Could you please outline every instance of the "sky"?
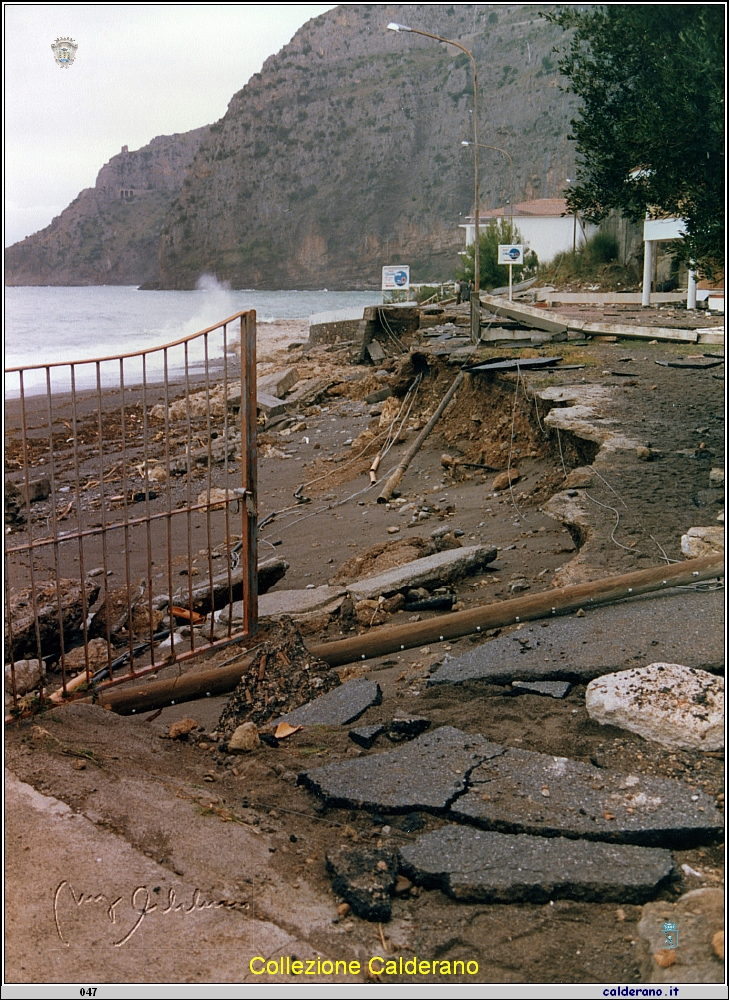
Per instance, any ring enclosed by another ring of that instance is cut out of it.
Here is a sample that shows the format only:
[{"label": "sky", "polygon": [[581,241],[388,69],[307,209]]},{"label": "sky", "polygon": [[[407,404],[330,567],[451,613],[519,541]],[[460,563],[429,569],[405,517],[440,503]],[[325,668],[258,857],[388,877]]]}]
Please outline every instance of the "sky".
[{"label": "sky", "polygon": [[[223,116],[231,98],[261,67],[266,58],[280,50],[303,24],[337,4],[163,4],[43,5],[9,3],[3,4],[5,53],[5,247],[48,225],[84,188],[93,186],[99,169],[126,144],[132,151],[148,143],[154,136],[186,131],[214,122]],[[56,63],[50,46],[58,37],[70,37],[79,45],[74,64],[62,70]]]}]

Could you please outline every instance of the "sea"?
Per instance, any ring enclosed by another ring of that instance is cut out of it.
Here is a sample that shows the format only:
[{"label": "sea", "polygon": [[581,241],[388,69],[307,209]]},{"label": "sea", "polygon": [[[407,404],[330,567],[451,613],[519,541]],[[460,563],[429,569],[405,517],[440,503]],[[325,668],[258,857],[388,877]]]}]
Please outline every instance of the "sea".
[{"label": "sea", "polygon": [[[241,310],[256,309],[259,340],[273,347],[267,332],[276,334],[274,324],[287,320],[307,320],[311,314],[362,307],[382,302],[381,292],[312,290],[290,291],[229,290],[212,279],[192,291],[142,291],[134,286],[59,287],[6,287],[4,345],[5,397],[17,397],[20,389],[19,374],[6,372],[10,368],[63,363],[150,350],[198,332]],[[46,391],[47,370],[42,368],[23,372],[23,390],[26,395]],[[96,387],[97,372],[94,364],[82,364],[74,369],[75,388],[81,390]],[[70,386],[70,369],[64,366],[49,369],[53,392],[67,391]],[[102,386],[119,384],[119,362],[104,362],[99,370]],[[124,362],[125,384],[141,381],[141,360],[132,358]],[[163,377],[160,355],[149,355],[147,364],[146,379],[156,381]],[[174,375],[183,363],[183,347],[168,353],[168,373]],[[188,349],[188,362],[200,364],[204,350],[201,340],[193,342]],[[209,358],[220,354],[220,338],[210,337]]]}]

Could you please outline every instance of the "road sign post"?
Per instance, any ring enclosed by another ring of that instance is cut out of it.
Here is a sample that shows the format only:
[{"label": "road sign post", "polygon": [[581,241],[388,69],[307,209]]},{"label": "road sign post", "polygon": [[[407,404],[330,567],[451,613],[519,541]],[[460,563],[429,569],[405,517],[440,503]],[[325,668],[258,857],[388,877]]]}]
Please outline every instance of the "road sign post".
[{"label": "road sign post", "polygon": [[385,302],[385,293],[403,290],[407,293],[410,287],[410,270],[409,265],[395,265],[393,266],[383,266],[382,271],[382,281],[383,303]]},{"label": "road sign post", "polygon": [[507,245],[498,244],[498,263],[501,265],[508,265],[509,269],[509,301],[512,301],[512,271],[514,265],[519,266],[524,264],[524,249],[523,245],[517,245],[513,244]]}]

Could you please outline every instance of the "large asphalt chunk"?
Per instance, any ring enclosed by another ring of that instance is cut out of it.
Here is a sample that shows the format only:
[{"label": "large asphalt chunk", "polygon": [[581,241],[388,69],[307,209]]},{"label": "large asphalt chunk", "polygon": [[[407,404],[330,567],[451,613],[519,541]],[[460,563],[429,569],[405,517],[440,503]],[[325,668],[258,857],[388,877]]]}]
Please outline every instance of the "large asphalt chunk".
[{"label": "large asphalt chunk", "polygon": [[559,836],[637,845],[683,848],[715,840],[723,834],[723,818],[709,796],[675,780],[635,774],[622,774],[564,758],[510,748],[500,755],[483,762],[470,773],[468,792],[453,804],[450,814],[453,818],[491,830],[512,833],[527,833],[549,837]]},{"label": "large asphalt chunk", "polygon": [[291,726],[335,725],[344,725],[357,719],[372,705],[380,704],[382,699],[381,689],[376,682],[365,678],[359,678],[347,682],[325,694],[281,717],[277,722],[286,722]]},{"label": "large asphalt chunk", "polygon": [[391,893],[396,883],[398,863],[397,854],[392,851],[364,847],[354,848],[344,845],[326,854],[326,869],[334,876],[332,885],[335,892],[349,903],[355,915],[363,919],[374,921],[388,921],[391,914]]},{"label": "large asphalt chunk", "polygon": [[526,623],[512,634],[484,643],[458,658],[450,659],[430,676],[429,685],[477,682],[508,684],[515,680],[528,681],[564,680],[574,683],[586,683],[598,676],[659,661],[678,663],[715,672],[721,670],[724,662],[723,621],[723,600],[721,592],[692,594],[676,592],[630,600],[608,607],[589,609],[584,617],[554,617],[542,622]]},{"label": "large asphalt chunk", "polygon": [[674,864],[669,850],[571,840],[560,837],[548,839],[524,835],[511,836],[462,826],[449,825],[420,837],[415,843],[406,845],[400,849],[401,867],[412,881],[429,886],[438,886],[458,900],[489,903],[542,903],[555,898],[603,902],[645,903],[674,875]]},{"label": "large asphalt chunk", "polygon": [[325,799],[328,804],[405,813],[420,809],[439,811],[447,809],[451,802],[465,791],[470,773],[478,764],[504,752],[504,748],[488,741],[481,735],[472,736],[452,727],[442,727],[416,739],[397,750],[335,763],[298,774],[297,781]]}]

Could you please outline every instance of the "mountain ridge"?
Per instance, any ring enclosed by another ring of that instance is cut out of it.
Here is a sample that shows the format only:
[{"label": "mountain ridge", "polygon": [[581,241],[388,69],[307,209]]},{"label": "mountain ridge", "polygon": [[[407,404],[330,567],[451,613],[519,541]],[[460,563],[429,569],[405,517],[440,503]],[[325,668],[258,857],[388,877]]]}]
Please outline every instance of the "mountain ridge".
[{"label": "mountain ridge", "polygon": [[[472,139],[472,76],[468,57],[454,49],[419,36],[386,31],[388,21],[404,22],[465,43],[473,52],[479,68],[479,140],[508,151],[514,159],[513,193],[507,157],[496,151],[480,150],[481,207],[561,194],[575,161],[568,135],[575,100],[561,92],[553,49],[563,32],[538,16],[555,5],[360,4],[338,7],[306,23],[231,99],[225,116],[200,132],[192,160],[175,190],[157,191],[158,203],[145,233],[140,221],[134,245],[144,246],[144,287],[191,289],[205,273],[234,287],[281,288],[377,288],[383,264],[409,263],[414,282],[451,277],[464,243],[460,220],[473,208],[473,151],[460,143]],[[20,275],[33,278],[33,253],[44,249],[43,273],[73,277],[74,255],[54,261],[46,234],[60,220],[6,252],[12,283],[41,283],[15,280]],[[130,252],[115,252],[112,239],[106,249],[105,266],[83,264],[84,246],[78,245],[79,274],[131,274],[119,264]],[[23,269],[17,264],[24,243],[27,262]],[[43,283],[96,283],[64,280]],[[159,258],[152,261],[156,238]]]}]

